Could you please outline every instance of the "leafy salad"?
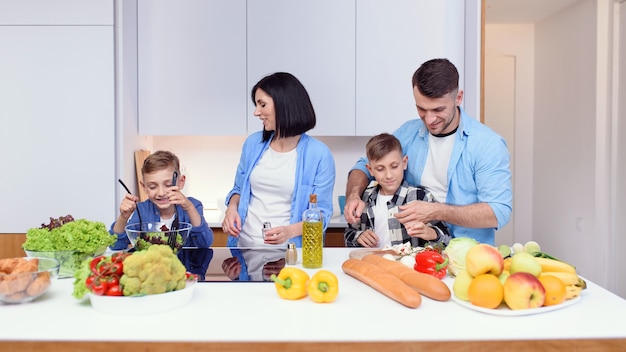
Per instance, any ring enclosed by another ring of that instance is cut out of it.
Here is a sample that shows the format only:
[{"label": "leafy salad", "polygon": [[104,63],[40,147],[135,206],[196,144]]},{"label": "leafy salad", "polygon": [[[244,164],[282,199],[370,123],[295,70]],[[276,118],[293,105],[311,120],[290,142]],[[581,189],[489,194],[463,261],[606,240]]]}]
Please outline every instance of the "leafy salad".
[{"label": "leafy salad", "polygon": [[58,220],[51,218],[51,223],[38,228],[32,228],[27,231],[26,236],[26,240],[23,245],[24,250],[35,251],[51,252],[58,251],[75,251],[90,254],[94,254],[100,250],[104,249],[115,242],[116,238],[109,233],[104,223],[82,219],[75,220],[69,215]]}]

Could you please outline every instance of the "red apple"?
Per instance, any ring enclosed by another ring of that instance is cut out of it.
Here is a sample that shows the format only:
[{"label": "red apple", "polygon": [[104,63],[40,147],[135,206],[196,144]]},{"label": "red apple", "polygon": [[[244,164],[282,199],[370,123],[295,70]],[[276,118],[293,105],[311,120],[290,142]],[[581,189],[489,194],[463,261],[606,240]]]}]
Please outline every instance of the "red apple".
[{"label": "red apple", "polygon": [[504,284],[504,300],[508,307],[513,310],[533,308],[541,307],[543,305],[545,298],[545,290],[539,279],[532,274],[525,272],[517,272],[510,275],[506,280]]},{"label": "red apple", "polygon": [[466,255],[466,270],[473,278],[479,275],[488,273],[497,276],[502,273],[504,265],[503,259],[497,248],[487,244],[478,244],[469,249]]}]

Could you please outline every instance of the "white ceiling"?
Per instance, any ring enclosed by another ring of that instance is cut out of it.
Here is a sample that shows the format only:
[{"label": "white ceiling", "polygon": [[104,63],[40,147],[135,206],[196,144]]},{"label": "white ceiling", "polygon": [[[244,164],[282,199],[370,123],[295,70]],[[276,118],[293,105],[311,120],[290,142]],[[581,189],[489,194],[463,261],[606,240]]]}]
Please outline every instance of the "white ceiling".
[{"label": "white ceiling", "polygon": [[485,19],[485,23],[531,23],[539,21],[579,1],[585,0],[486,0]]}]

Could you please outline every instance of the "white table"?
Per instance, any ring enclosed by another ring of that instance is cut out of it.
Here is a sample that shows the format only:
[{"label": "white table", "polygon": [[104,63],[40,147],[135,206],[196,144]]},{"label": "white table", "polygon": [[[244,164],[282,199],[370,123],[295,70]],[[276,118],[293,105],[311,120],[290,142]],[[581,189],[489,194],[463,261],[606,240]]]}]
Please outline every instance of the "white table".
[{"label": "white table", "polygon": [[[460,349],[475,344],[474,350],[508,347],[518,349],[539,350],[548,345],[571,349],[623,350],[626,342],[626,300],[589,281],[579,302],[563,309],[541,314],[515,317],[489,315],[466,308],[453,301],[439,302],[424,297],[419,308],[410,310],[342,272],[341,265],[351,250],[346,248],[324,248],[324,268],[335,273],[340,281],[340,293],[336,301],[330,304],[316,304],[308,298],[296,301],[282,300],[276,293],[272,283],[198,283],[190,303],[174,311],[140,316],[121,316],[104,313],[93,309],[88,300],[80,303],[71,296],[73,279],[61,279],[54,281],[50,291],[34,302],[20,305],[0,305],[0,350],[22,350],[30,348],[44,351],[93,349],[104,341],[120,351],[149,347],[153,350],[165,350],[169,348],[202,348],[209,343],[214,349],[237,350],[254,342],[255,350],[262,351],[289,348],[297,349],[340,348],[346,351],[376,350],[383,347],[404,348],[409,346],[415,350]],[[312,274],[317,270],[305,270]]]}]

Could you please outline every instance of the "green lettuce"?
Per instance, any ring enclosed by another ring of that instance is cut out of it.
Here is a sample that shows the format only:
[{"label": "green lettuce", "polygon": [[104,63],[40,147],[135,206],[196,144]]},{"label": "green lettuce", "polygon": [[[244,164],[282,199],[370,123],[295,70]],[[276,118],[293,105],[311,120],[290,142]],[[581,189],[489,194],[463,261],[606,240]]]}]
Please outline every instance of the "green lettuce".
[{"label": "green lettuce", "polygon": [[84,219],[78,219],[64,224],[51,230],[44,228],[32,228],[27,231],[26,240],[23,245],[24,250],[50,252],[61,251],[75,251],[88,254],[94,254],[98,252],[103,252],[110,245],[116,241],[116,237],[111,235],[103,222],[91,221]]}]

